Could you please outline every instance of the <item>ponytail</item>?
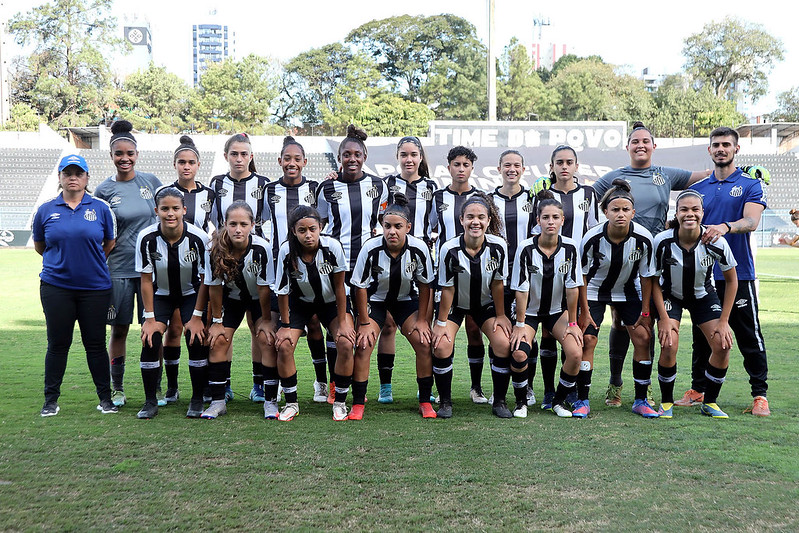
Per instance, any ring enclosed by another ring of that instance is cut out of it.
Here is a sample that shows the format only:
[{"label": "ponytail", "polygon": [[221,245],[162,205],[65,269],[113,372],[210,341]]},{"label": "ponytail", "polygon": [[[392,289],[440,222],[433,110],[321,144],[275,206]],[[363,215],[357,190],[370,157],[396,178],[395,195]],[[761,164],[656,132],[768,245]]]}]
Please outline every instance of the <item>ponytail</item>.
[{"label": "ponytail", "polygon": [[463,216],[467,207],[472,204],[478,204],[483,206],[486,210],[489,216],[489,224],[486,233],[501,237],[503,232],[503,226],[502,217],[496,205],[490,196],[481,191],[476,191],[462,206],[460,216]]},{"label": "ponytail", "polygon": [[[252,145],[248,134],[244,133],[239,133],[230,137],[226,142],[224,146],[224,152],[226,155],[229,151],[231,145],[235,142],[245,143],[250,146],[250,150],[252,153]],[[250,158],[248,169],[252,174],[257,172],[253,154],[253,157]]]},{"label": "ponytail", "polygon": [[287,241],[289,245],[289,261],[294,271],[298,270],[298,258],[300,255],[301,245],[294,231],[296,224],[301,220],[305,218],[311,218],[317,221],[321,229],[322,220],[318,211],[313,207],[302,205],[298,205],[288,214],[288,234]]}]

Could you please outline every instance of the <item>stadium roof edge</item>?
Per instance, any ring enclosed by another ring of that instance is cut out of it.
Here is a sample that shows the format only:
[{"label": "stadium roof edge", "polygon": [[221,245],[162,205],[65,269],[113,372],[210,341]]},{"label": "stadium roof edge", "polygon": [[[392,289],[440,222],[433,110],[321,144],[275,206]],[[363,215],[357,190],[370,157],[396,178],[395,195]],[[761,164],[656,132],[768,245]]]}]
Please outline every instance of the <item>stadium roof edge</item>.
[{"label": "stadium roof edge", "polygon": [[799,133],[799,123],[789,122],[773,122],[767,123],[744,124],[736,128],[741,137],[771,137],[776,130],[776,137],[783,138],[788,137]]}]

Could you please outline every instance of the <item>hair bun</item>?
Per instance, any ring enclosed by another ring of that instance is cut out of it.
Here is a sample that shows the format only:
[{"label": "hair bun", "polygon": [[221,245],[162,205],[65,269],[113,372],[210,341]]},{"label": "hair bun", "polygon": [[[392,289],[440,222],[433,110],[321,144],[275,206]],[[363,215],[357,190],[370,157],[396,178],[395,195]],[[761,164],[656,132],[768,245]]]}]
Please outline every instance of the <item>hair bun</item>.
[{"label": "hair bun", "polygon": [[615,178],[612,182],[612,186],[623,190],[627,192],[631,192],[631,188],[629,182],[628,182],[622,178]]},{"label": "hair bun", "polygon": [[187,135],[182,135],[179,140],[179,143],[183,145],[193,145],[195,144],[191,137]]},{"label": "hair bun", "polygon": [[365,131],[357,127],[353,124],[349,124],[347,128],[347,132],[346,136],[349,137],[358,139],[364,142],[368,137]]},{"label": "hair bun", "polygon": [[296,141],[293,136],[288,135],[290,136],[285,136],[283,140],[283,145],[284,147],[290,144],[295,143],[296,143]]},{"label": "hair bun", "polygon": [[130,132],[134,129],[132,123],[126,120],[118,120],[111,125],[111,133],[113,134]]},{"label": "hair bun", "polygon": [[633,131],[634,130],[638,128],[646,128],[646,127],[643,122],[639,121],[635,121],[632,126]]},{"label": "hair bun", "polygon": [[548,189],[543,189],[536,193],[536,199],[539,201],[550,199],[554,200],[555,198],[554,194]]}]

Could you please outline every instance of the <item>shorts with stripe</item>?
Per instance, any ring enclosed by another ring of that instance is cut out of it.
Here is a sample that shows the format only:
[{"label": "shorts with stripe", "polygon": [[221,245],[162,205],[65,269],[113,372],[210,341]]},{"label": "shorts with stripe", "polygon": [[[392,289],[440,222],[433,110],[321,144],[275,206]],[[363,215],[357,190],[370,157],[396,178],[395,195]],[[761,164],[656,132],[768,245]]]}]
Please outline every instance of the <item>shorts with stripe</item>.
[{"label": "shorts with stripe", "polygon": [[112,326],[121,326],[133,324],[133,315],[134,301],[135,299],[139,324],[143,323],[144,319],[142,314],[144,309],[141,293],[141,277],[134,278],[111,278],[111,296],[106,323]]},{"label": "shorts with stripe", "polygon": [[369,317],[373,320],[382,328],[386,320],[387,313],[390,312],[394,320],[397,327],[401,328],[405,321],[419,309],[419,301],[417,297],[410,300],[390,302],[369,302]]},{"label": "shorts with stripe", "polygon": [[175,309],[179,309],[182,322],[185,325],[192,317],[198,295],[194,293],[189,295],[173,298],[169,296],[164,296],[154,295],[153,300],[155,319],[158,323],[169,324]]},{"label": "shorts with stripe", "polygon": [[540,325],[550,333],[560,319],[566,312],[566,311],[557,314],[545,315],[525,315],[525,323],[538,333]]},{"label": "shorts with stripe", "polygon": [[692,321],[694,325],[699,325],[710,321],[720,319],[722,307],[716,292],[712,292],[699,299],[681,300],[664,294],[664,302],[669,318],[680,321],[684,310],[688,310]]},{"label": "shorts with stripe", "polygon": [[247,311],[251,312],[253,323],[263,316],[259,299],[243,301],[225,297],[223,301],[223,327],[235,329],[239,327]]},{"label": "shorts with stripe", "polygon": [[616,302],[609,302],[589,301],[589,310],[591,317],[596,325],[596,327],[589,324],[585,331],[585,335],[598,336],[599,330],[604,318],[606,307],[609,306],[613,307],[619,315],[624,326],[633,326],[638,320],[640,316],[642,308],[641,300],[635,300]]}]

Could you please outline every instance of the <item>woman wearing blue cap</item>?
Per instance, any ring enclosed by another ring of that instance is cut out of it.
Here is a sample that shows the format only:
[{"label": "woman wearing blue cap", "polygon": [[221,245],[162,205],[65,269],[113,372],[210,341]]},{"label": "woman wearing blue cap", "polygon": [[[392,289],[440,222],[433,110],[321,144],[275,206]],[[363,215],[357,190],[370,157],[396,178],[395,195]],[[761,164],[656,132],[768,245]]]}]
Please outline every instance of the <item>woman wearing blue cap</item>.
[{"label": "woman wearing blue cap", "polygon": [[41,300],[46,321],[48,345],[45,360],[45,402],[40,414],[45,418],[59,413],[58,400],[72,338],[75,322],[78,322],[88,364],[100,401],[97,409],[105,414],[118,412],[111,400],[110,377],[105,334],[105,322],[111,291],[111,282],[106,257],[115,245],[116,231],[115,217],[107,203],[91,196],[86,190],[89,179],[88,165],[82,156],[72,155],[63,158],[59,165],[59,185],[62,193],[38,208],[33,221],[32,234],[35,249],[43,258],[40,289]]}]

